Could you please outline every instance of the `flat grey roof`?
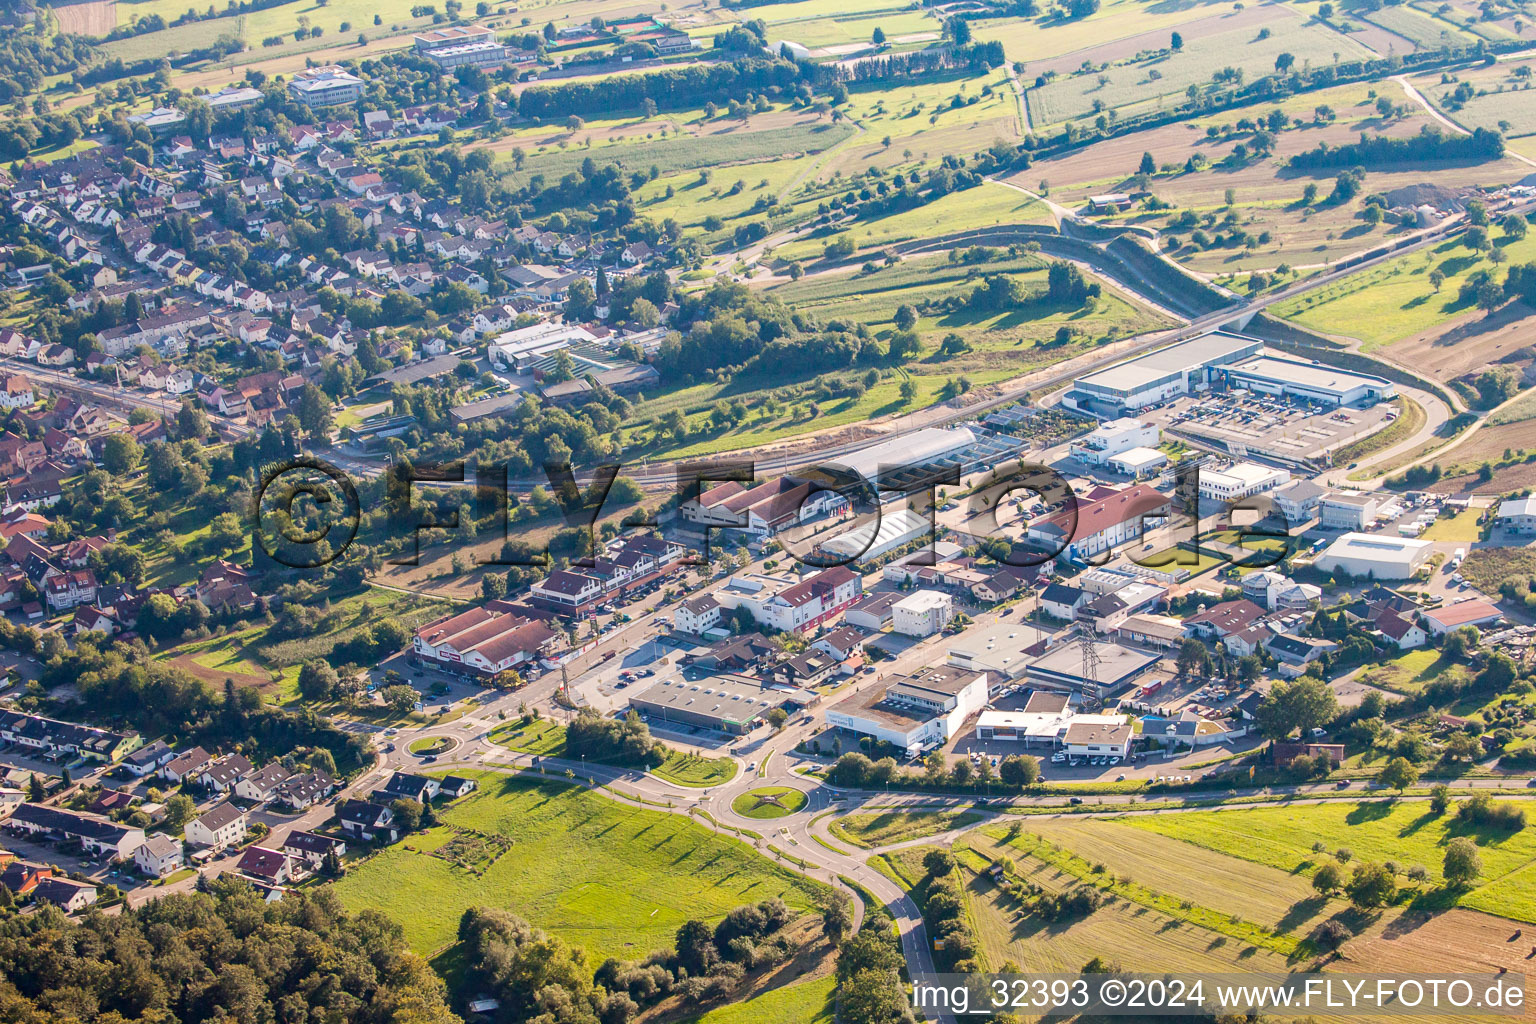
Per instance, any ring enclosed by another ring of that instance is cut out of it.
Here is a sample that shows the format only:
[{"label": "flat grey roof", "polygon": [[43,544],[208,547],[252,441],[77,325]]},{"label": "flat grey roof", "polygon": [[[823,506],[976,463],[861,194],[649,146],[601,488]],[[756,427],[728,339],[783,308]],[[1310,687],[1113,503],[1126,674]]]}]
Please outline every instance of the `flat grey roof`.
[{"label": "flat grey roof", "polygon": [[[1094,647],[1098,662],[1098,682],[1102,685],[1111,685],[1159,660],[1157,656],[1128,648],[1118,644],[1095,642]],[[1083,678],[1083,663],[1082,640],[1061,645],[1043,655],[1030,665],[1030,671],[1071,678]]]},{"label": "flat grey roof", "polygon": [[1354,373],[1323,364],[1276,358],[1271,356],[1262,356],[1233,365],[1230,369],[1232,373],[1299,386],[1339,395],[1358,388],[1378,388],[1391,385],[1389,381],[1380,377]]},{"label": "flat grey roof", "polygon": [[1190,370],[1220,362],[1261,344],[1258,340],[1218,331],[1213,332],[1121,363],[1078,379],[1078,383],[1127,392],[1133,391],[1153,381],[1177,372]]}]

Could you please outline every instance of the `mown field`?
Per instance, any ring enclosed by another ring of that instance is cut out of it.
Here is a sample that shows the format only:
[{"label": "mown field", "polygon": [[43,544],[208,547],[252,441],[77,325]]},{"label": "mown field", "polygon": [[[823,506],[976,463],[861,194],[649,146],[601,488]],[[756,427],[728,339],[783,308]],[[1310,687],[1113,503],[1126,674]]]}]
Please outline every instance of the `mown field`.
[{"label": "mown field", "polygon": [[552,182],[580,168],[588,158],[600,167],[614,163],[624,171],[648,173],[654,166],[662,176],[709,167],[728,181],[730,164],[783,159],[792,154],[818,153],[835,145],[854,133],[850,126],[822,121],[808,114],[800,124],[754,131],[748,123],[723,118],[696,134],[665,139],[627,141],[610,145],[551,150],[528,155],[521,171],[510,167],[506,176],[511,183],[520,185],[536,174]]},{"label": "mown field", "polygon": [[433,845],[432,834],[413,836],[353,867],[335,888],[350,909],[375,908],[401,923],[412,948],[429,955],[453,944],[460,914],[470,906],[502,906],[586,949],[593,967],[607,957],[642,958],[654,949],[670,947],[677,928],[690,917],[718,921],[729,908],[779,895],[795,910],[811,911],[824,896],[825,888],[772,863],[739,841],[722,838],[680,816],[622,806],[560,782],[482,773],[480,790],[441,813],[443,823],[513,839],[511,850],[477,875],[422,850]]},{"label": "mown field", "polygon": [[709,1011],[700,1016],[688,1018],[678,1024],[782,1024],[830,1024],[835,1018],[836,979],[828,976],[771,989],[746,1000]]},{"label": "mown field", "polygon": [[[1536,922],[1536,889],[1527,884],[1536,856],[1536,831],[1530,828],[1510,834],[1457,823],[1453,814],[1436,817],[1424,802],[1360,804],[1332,803],[1317,806],[1268,808],[1126,818],[1127,825],[1285,872],[1309,872],[1325,857],[1345,846],[1357,860],[1395,861],[1402,865],[1423,864],[1434,883],[1440,882],[1445,843],[1455,836],[1470,836],[1479,846],[1484,868],[1482,883],[1455,900],[1456,905],[1518,920]],[[1321,841],[1327,849],[1321,854],[1312,852],[1312,843]]]}]

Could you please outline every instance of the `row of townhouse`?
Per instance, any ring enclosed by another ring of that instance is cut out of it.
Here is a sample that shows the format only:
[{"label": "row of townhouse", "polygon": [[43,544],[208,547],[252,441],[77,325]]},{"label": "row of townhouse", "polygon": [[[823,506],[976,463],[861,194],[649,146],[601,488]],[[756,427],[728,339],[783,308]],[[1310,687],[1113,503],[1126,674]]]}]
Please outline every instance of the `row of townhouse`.
[{"label": "row of townhouse", "polygon": [[581,614],[621,593],[647,585],[680,568],[684,561],[685,549],[682,544],[651,535],[623,539],[612,544],[605,556],[592,559],[586,564],[554,572],[530,587],[530,602],[536,607],[564,615]]}]

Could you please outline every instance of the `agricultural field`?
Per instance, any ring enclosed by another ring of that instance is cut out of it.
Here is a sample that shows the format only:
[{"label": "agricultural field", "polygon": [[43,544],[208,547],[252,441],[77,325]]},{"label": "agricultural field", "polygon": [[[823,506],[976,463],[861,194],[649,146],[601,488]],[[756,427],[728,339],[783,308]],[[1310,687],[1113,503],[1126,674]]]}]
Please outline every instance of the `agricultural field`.
[{"label": "agricultural field", "polygon": [[[1077,67],[1083,59],[1125,59],[1144,49],[1167,47],[1169,30],[1210,19],[1244,20],[1244,12],[1235,12],[1230,4],[1213,0],[1183,4],[1158,3],[1147,0],[1110,0],[1086,18],[1060,22],[1046,13],[1030,19],[1016,18],[976,21],[975,34],[978,39],[1001,41],[1009,60],[1025,62],[1025,74],[1032,76],[1060,63],[1062,70]],[[1112,41],[1119,55],[1090,57],[1086,51],[1100,51]]]},{"label": "agricultural field", "polygon": [[[1272,308],[1273,313],[1320,332],[1359,338],[1364,351],[1385,347],[1447,324],[1461,315],[1475,313],[1471,303],[1462,301],[1457,293],[1461,284],[1476,270],[1497,270],[1492,263],[1461,243],[1459,236],[1431,248],[1409,254]],[[1496,227],[1492,232],[1494,244],[1502,247],[1510,263],[1524,263],[1536,258],[1536,235],[1517,240],[1506,239]],[[1430,279],[1435,270],[1444,276],[1438,291]]]},{"label": "agricultural field", "polygon": [[[1445,844],[1455,836],[1468,836],[1478,844],[1484,868],[1480,885],[1453,899],[1455,905],[1522,921],[1536,921],[1536,892],[1519,882],[1536,859],[1536,832],[1528,828],[1512,833],[1460,824],[1453,813],[1437,818],[1423,802],[1358,804],[1332,802],[1320,805],[1129,817],[1127,824],[1146,831],[1286,872],[1307,872],[1340,847],[1350,850],[1354,859],[1380,862],[1392,860],[1402,865],[1422,864],[1428,871],[1431,884],[1439,884]],[[1320,854],[1312,851],[1313,842],[1321,842],[1326,849]]]},{"label": "agricultural field", "polygon": [[[1536,134],[1536,91],[1532,90],[1532,72],[1536,70],[1536,62],[1529,58],[1497,62],[1491,65],[1459,68],[1454,71],[1414,76],[1410,80],[1422,95],[1449,119],[1469,130],[1480,127],[1501,131],[1513,144],[1517,152],[1522,152],[1521,139]],[[1457,92],[1469,88],[1472,96],[1458,100]]]},{"label": "agricultural field", "polygon": [[[219,31],[244,37],[250,45],[259,47],[262,39],[270,36],[289,35],[303,23],[323,28],[325,36],[374,27],[375,14],[387,25],[413,23],[410,12],[416,0],[329,0],[322,5],[310,0],[293,0],[236,16],[218,18],[191,24],[220,26]],[[168,23],[192,9],[205,14],[208,4],[195,4],[188,0],[116,0],[118,25],[129,25],[144,17],[159,15]],[[232,32],[232,25],[237,20],[242,23],[242,32]],[[340,27],[344,22],[350,27],[346,31]]]},{"label": "agricultural field", "polygon": [[[1130,970],[1219,971],[1294,970],[1314,956],[1304,939],[1324,920],[1342,920],[1355,934],[1344,950],[1356,970],[1462,969],[1471,962],[1483,970],[1517,969],[1526,948],[1510,946],[1511,925],[1497,916],[1458,909],[1438,912],[1392,907],[1371,915],[1358,915],[1341,899],[1327,899],[1314,892],[1305,874],[1259,864],[1136,827],[1143,822],[1175,822],[1187,817],[1235,817],[1229,812],[1218,815],[1173,815],[1105,820],[1030,821],[1027,830],[997,825],[970,833],[955,845],[962,864],[975,873],[1000,856],[1014,861],[1018,878],[1053,893],[1085,883],[1106,889],[1115,898],[1087,917],[1051,923],[1034,918],[1015,898],[999,892],[985,875],[974,874],[968,889],[983,946],[992,963],[1012,960],[1024,970],[1076,970],[1095,955]],[[1304,823],[1294,831],[1308,840],[1313,833]],[[1318,808],[1298,807],[1295,814],[1310,813]]]},{"label": "agricultural field", "polygon": [[[859,249],[892,245],[954,233],[1001,225],[1054,223],[1049,208],[1030,196],[1001,184],[985,183],[977,187],[949,194],[933,202],[882,217],[857,222],[844,231]],[[773,250],[773,255],[780,261],[802,261],[820,258],[827,238],[818,236],[787,243]]]},{"label": "agricultural field", "polygon": [[[1124,114],[1156,108],[1171,97],[1182,98],[1189,87],[1210,84],[1215,73],[1229,67],[1240,69],[1251,79],[1271,73],[1281,53],[1292,54],[1297,64],[1325,65],[1332,61],[1370,56],[1366,49],[1319,23],[1309,23],[1281,6],[1265,5],[1266,17],[1258,27],[1250,23],[1208,32],[1189,32],[1181,50],[1123,64],[1114,64],[1101,72],[1068,74],[1029,89],[1027,96],[1032,124],[1037,126],[1056,124],[1111,110]],[[1075,67],[1079,57],[1096,64],[1135,55],[1110,52],[1108,47],[1071,55]],[[1155,44],[1145,40],[1142,46],[1168,47],[1168,38],[1161,38]],[[1039,74],[1026,64],[1026,74]]]},{"label": "agricultural field", "polygon": [[78,3],[54,3],[50,9],[61,33],[99,37],[105,36],[117,26],[117,0],[86,0]]},{"label": "agricultural field", "polygon": [[781,868],[738,840],[723,838],[681,816],[623,806],[560,782],[480,773],[480,790],[440,813],[444,825],[512,839],[510,853],[474,874],[426,851],[441,828],[410,838],[355,865],[335,887],[345,906],[376,908],[400,922],[412,947],[428,956],[453,945],[459,915],[470,906],[504,906],[535,924],[585,948],[592,966],[608,957],[641,958],[653,950],[670,946],[677,928],[689,917],[717,921],[731,908],[777,895],[797,911],[812,912],[825,896],[825,887]]},{"label": "agricultural field", "polygon": [[[1139,208],[1102,220],[1154,228],[1177,241],[1170,255],[1197,272],[1216,273],[1258,269],[1315,267],[1384,241],[1403,229],[1382,225],[1373,227],[1360,219],[1360,201],[1336,205],[1325,201],[1334,181],[1331,174],[1292,171],[1286,164],[1291,156],[1322,144],[1339,145],[1357,140],[1361,133],[1399,137],[1416,134],[1434,121],[1416,105],[1408,103],[1394,82],[1384,88],[1342,86],[1139,132],[1036,163],[1010,180],[1048,194],[1050,200],[1085,212],[1088,196],[1141,189],[1134,177],[1146,152],[1161,170],[1145,186],[1168,210],[1153,212]],[[1389,169],[1372,169],[1366,174],[1362,195],[1427,185],[1456,189],[1467,182],[1466,166],[1422,164]],[[1249,132],[1231,132],[1238,121],[1266,119],[1277,109],[1293,122],[1274,136],[1274,153],[1267,158],[1238,157],[1238,147],[1252,145]],[[1530,169],[1509,157],[1477,166],[1478,177],[1515,182]],[[1240,228],[1249,243],[1196,245],[1194,228],[1184,222],[1191,213],[1200,229],[1211,235]],[[1406,112],[1383,117],[1375,104],[1384,97]],[[1309,205],[1301,201],[1308,184],[1316,186],[1320,200]],[[1318,109],[1331,110],[1335,120],[1318,119]]]}]

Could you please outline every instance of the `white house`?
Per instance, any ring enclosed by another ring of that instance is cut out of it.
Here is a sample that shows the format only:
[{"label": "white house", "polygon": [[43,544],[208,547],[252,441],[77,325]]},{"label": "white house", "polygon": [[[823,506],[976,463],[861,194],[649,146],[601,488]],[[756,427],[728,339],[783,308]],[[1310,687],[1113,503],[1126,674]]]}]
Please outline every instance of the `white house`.
[{"label": "white house", "polygon": [[145,842],[134,851],[134,862],[140,872],[152,878],[163,878],[180,869],[184,862],[182,843],[164,834],[156,834],[147,837]]},{"label": "white house", "polygon": [[198,846],[221,850],[240,841],[248,831],[246,816],[242,810],[225,800],[187,823],[185,833],[188,842]]}]

